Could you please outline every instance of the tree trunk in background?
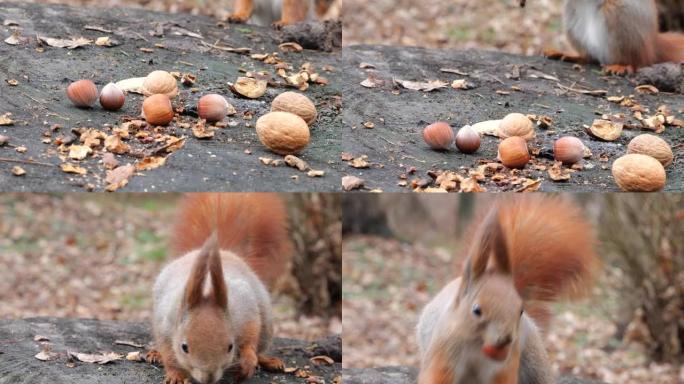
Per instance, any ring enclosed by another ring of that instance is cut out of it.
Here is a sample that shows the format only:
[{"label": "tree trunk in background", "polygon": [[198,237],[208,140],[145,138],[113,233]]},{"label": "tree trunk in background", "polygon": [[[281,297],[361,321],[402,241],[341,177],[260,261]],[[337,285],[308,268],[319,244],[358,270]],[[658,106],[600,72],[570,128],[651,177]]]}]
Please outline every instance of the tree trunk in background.
[{"label": "tree trunk in background", "polygon": [[388,237],[393,235],[388,223],[387,212],[380,200],[380,195],[376,194],[359,194],[350,199],[349,197],[342,199],[343,221],[343,234],[363,234],[378,235]]},{"label": "tree trunk in background", "polygon": [[634,195],[607,194],[603,197],[605,209],[599,223],[602,253],[608,273],[619,267],[621,274],[606,279],[605,284],[617,281],[624,318],[618,326],[625,329],[624,338],[628,341],[636,341],[645,345],[655,360],[675,363],[680,361],[684,347],[684,296],[684,261],[681,257],[684,253],[684,196],[676,194]]},{"label": "tree trunk in background", "polygon": [[336,316],[341,318],[341,299],[342,287],[341,264],[341,226],[341,196],[337,194],[322,193],[302,194],[297,193],[289,197],[290,226],[295,248],[294,252],[292,273],[296,280],[299,300],[298,307],[298,313],[305,315],[315,315],[327,317]]},{"label": "tree trunk in background", "polygon": [[684,0],[658,0],[661,29],[664,31],[684,31]]}]

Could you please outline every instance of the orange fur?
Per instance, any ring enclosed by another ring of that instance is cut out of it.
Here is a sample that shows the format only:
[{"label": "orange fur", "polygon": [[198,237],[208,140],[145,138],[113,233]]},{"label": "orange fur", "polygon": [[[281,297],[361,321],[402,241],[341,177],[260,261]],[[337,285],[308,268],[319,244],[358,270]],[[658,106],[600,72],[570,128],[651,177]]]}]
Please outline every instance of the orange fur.
[{"label": "orange fur", "polygon": [[[561,298],[578,298],[587,293],[591,286],[599,266],[599,262],[594,250],[596,243],[595,233],[582,210],[568,199],[560,197],[534,196],[515,196],[497,201],[498,218],[506,241],[509,260],[515,286],[525,303],[525,311],[544,327],[548,320],[548,303]],[[470,241],[479,247],[479,238]]]},{"label": "orange fur", "polygon": [[454,363],[449,360],[448,355],[442,350],[438,350],[431,356],[430,365],[421,372],[418,380],[418,384],[452,384],[454,381],[454,373],[451,365]]},{"label": "orange fur", "polygon": [[[283,0],[281,19],[273,24],[278,25],[286,25],[293,24],[305,21],[309,13],[310,0]],[[254,10],[254,0],[236,0],[235,9],[229,19],[234,22],[247,22],[251,17]],[[335,3],[331,0],[315,0],[315,14],[319,19],[323,19]]]},{"label": "orange fur", "polygon": [[175,255],[181,255],[201,247],[212,232],[217,231],[219,249],[232,251],[245,260],[266,285],[271,286],[286,268],[291,256],[292,246],[287,229],[287,215],[284,205],[277,194],[265,193],[197,193],[186,195],[181,204],[172,236],[172,248]]},{"label": "orange fur", "polygon": [[672,62],[679,63],[684,62],[684,34],[680,33],[662,33],[658,35],[658,62]]},{"label": "orange fur", "polygon": [[240,380],[252,377],[258,364],[257,347],[259,340],[261,325],[258,321],[253,321],[248,324],[242,329],[242,333],[240,335],[239,345],[240,367],[241,367],[240,374]]}]

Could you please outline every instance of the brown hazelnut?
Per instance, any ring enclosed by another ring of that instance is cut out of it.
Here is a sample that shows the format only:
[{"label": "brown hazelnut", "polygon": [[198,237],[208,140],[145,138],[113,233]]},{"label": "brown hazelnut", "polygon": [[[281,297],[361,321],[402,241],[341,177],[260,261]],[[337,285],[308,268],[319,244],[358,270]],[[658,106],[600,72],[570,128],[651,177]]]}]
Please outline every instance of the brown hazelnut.
[{"label": "brown hazelnut", "polygon": [[439,150],[447,150],[454,142],[454,134],[450,125],[445,122],[436,122],[425,127],[423,131],[423,137],[425,141],[432,149]]},{"label": "brown hazelnut", "polygon": [[575,137],[567,136],[559,139],[554,142],[554,156],[555,160],[560,161],[566,165],[571,165],[577,163],[584,157],[585,147],[582,141]]},{"label": "brown hazelnut", "polygon": [[116,111],[122,108],[125,102],[125,96],[122,90],[117,86],[113,83],[108,83],[102,90],[100,94],[100,103],[104,109],[112,111]]},{"label": "brown hazelnut", "polygon": [[154,94],[144,100],[142,108],[143,112],[143,116],[148,123],[152,125],[161,125],[159,126],[168,125],[173,119],[174,113],[170,98],[163,94]]},{"label": "brown hazelnut", "polygon": [[85,108],[92,107],[98,99],[98,91],[96,85],[90,80],[79,80],[69,85],[67,89],[67,95],[68,97],[74,105],[80,108]]},{"label": "brown hazelnut", "polygon": [[662,164],[653,157],[641,154],[629,154],[616,159],[612,166],[612,173],[616,182],[621,189],[628,192],[652,192],[662,190],[666,183],[666,173]]},{"label": "brown hazelnut", "polygon": [[456,135],[455,139],[456,147],[463,153],[470,154],[476,152],[479,148],[481,144],[481,140],[480,136],[470,125],[466,125],[459,130]]},{"label": "brown hazelnut", "polygon": [[499,154],[499,159],[502,161],[503,165],[509,168],[524,168],[531,158],[528,149],[526,140],[521,137],[513,136],[504,140],[500,143],[498,148]]},{"label": "brown hazelnut", "polygon": [[223,120],[230,112],[235,113],[234,108],[227,102],[223,96],[216,94],[209,94],[200,98],[198,102],[198,113],[199,117],[211,123],[217,122]]}]

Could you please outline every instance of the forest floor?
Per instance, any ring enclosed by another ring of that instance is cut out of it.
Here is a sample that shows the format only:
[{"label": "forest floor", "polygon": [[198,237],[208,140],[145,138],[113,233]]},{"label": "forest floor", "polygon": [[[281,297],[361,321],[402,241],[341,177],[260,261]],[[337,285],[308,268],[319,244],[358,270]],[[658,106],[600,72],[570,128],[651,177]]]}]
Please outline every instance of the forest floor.
[{"label": "forest floor", "polygon": [[[134,194],[125,196],[14,194],[0,194],[0,305],[0,318],[23,318],[39,316],[88,318],[102,320],[122,320],[130,322],[150,322],[152,309],[152,286],[156,276],[167,261],[167,245],[177,194],[160,195]],[[342,333],[339,319],[329,322],[319,317],[297,317],[295,299],[285,294],[274,293],[275,335],[280,337],[310,340],[323,338],[332,333]]]},{"label": "forest floor", "polygon": [[[343,348],[345,352],[344,368],[363,368],[402,365],[416,367],[419,363],[414,333],[420,310],[448,281],[457,275],[452,254],[458,254],[458,244],[427,246],[374,237],[357,236],[345,238],[343,248],[343,319],[344,327]],[[659,384],[676,384],[684,381],[684,370],[672,365],[651,362],[642,347],[616,338],[616,330],[611,313],[615,313],[615,293],[602,289],[585,301],[569,305],[557,305],[553,308],[554,316],[545,344],[557,373],[613,383],[630,384],[650,383]]]}]

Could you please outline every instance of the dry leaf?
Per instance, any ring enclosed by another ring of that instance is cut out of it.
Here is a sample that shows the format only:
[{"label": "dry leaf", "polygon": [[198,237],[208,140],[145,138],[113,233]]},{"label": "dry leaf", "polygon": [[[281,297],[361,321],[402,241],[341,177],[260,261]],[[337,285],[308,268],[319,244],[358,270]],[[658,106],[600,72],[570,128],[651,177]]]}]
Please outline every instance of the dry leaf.
[{"label": "dry leaf", "polygon": [[349,175],[350,176],[344,176],[342,179],[342,187],[344,191],[349,191],[362,188],[364,185],[364,180],[359,178],[358,177]]},{"label": "dry leaf", "polygon": [[77,359],[82,362],[91,363],[96,363],[102,365],[116,360],[120,360],[124,358],[124,356],[120,354],[113,352],[108,352],[100,354],[89,354],[74,352],[69,352],[69,355]]},{"label": "dry leaf", "polygon": [[291,155],[287,155],[286,157],[285,155],[284,161],[287,165],[291,167],[296,168],[300,171],[306,171],[310,169],[309,165],[303,160],[295,156]]},{"label": "dry leaf", "polygon": [[21,32],[17,30],[12,33],[9,37],[4,40],[4,42],[10,45],[17,45],[22,44],[28,41],[28,39],[21,36]]},{"label": "dry leaf", "polygon": [[315,356],[310,358],[309,360],[313,363],[317,365],[323,364],[326,365],[330,365],[334,364],[334,360],[328,356],[322,355],[318,355],[320,356]]},{"label": "dry leaf", "polygon": [[12,174],[16,176],[22,176],[26,174],[26,172],[22,167],[18,166],[13,166],[11,170]]},{"label": "dry leaf", "polygon": [[438,89],[442,88],[446,88],[449,84],[445,82],[438,80],[433,80],[425,82],[407,81],[399,79],[394,79],[394,82],[399,84],[403,87],[407,89],[419,91],[429,92]]},{"label": "dry leaf", "polygon": [[75,38],[69,39],[63,39],[53,38],[42,36],[38,36],[38,40],[45,43],[50,46],[54,47],[71,49],[75,49],[83,46],[90,45],[93,41],[89,39],[82,37]]},{"label": "dry leaf", "polygon": [[61,170],[66,173],[70,173],[82,175],[88,174],[86,169],[82,167],[76,166],[70,163],[64,163],[62,164],[61,165]]},{"label": "dry leaf", "polygon": [[624,125],[621,123],[615,123],[611,121],[601,119],[597,119],[593,122],[592,126],[587,129],[587,132],[592,136],[601,140],[608,141],[614,141],[618,139],[621,135]]},{"label": "dry leaf", "polygon": [[302,52],[304,48],[300,45],[294,42],[287,42],[279,45],[279,49],[283,52]]},{"label": "dry leaf", "polygon": [[135,166],[128,164],[127,165],[121,166],[110,171],[107,171],[106,178],[107,185],[106,188],[107,191],[112,192],[124,187],[128,184],[129,180],[133,175],[135,170]]},{"label": "dry leaf", "polygon": [[59,355],[58,353],[52,352],[47,350],[43,350],[34,356],[37,359],[43,361],[51,361],[57,359]]},{"label": "dry leaf", "polygon": [[249,98],[254,99],[258,98],[264,95],[267,89],[267,81],[263,80],[258,80],[253,78],[243,77],[239,77],[236,82],[233,86],[233,89],[239,94]]},{"label": "dry leaf", "polygon": [[571,177],[571,171],[567,169],[562,169],[562,162],[556,161],[553,166],[548,169],[549,176],[552,180],[557,182],[562,181],[569,181]]},{"label": "dry leaf", "polygon": [[124,154],[130,152],[130,147],[122,141],[120,137],[116,135],[111,135],[105,138],[105,146],[106,150],[112,153],[119,154]]},{"label": "dry leaf", "polygon": [[72,159],[78,160],[82,160],[86,158],[89,154],[93,152],[91,148],[89,146],[81,145],[71,145],[69,149],[69,152],[68,157]]},{"label": "dry leaf", "polygon": [[201,139],[209,139],[213,138],[215,134],[214,129],[206,126],[206,120],[202,119],[199,119],[192,129],[193,134],[196,138]]},{"label": "dry leaf", "polygon": [[9,126],[14,124],[14,121],[10,118],[11,114],[9,112],[2,115],[0,115],[0,126]]},{"label": "dry leaf", "polygon": [[152,170],[160,167],[165,164],[166,158],[158,156],[153,156],[151,157],[146,157],[141,160],[135,164],[136,170],[141,171]]}]

